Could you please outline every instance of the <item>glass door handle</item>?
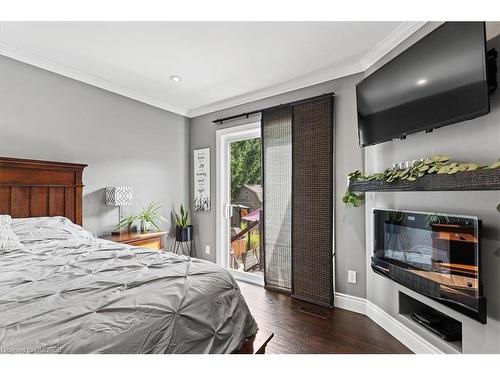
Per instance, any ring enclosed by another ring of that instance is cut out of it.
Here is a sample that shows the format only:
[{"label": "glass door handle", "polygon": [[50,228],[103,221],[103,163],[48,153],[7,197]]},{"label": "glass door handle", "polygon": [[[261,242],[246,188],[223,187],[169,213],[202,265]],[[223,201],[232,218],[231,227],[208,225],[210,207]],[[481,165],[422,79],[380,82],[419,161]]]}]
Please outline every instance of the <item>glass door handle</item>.
[{"label": "glass door handle", "polygon": [[230,219],[233,215],[233,211],[232,209],[233,205],[231,204],[226,204],[225,207],[225,215],[227,219]]}]

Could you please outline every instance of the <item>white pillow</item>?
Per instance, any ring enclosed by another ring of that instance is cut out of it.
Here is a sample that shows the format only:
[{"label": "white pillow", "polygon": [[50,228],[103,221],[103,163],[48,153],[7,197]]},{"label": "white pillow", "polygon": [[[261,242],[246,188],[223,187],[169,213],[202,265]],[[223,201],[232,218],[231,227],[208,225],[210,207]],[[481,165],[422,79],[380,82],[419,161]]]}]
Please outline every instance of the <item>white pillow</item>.
[{"label": "white pillow", "polygon": [[0,251],[6,251],[11,250],[20,249],[22,246],[16,234],[12,231],[11,226],[12,217],[8,215],[0,215]]},{"label": "white pillow", "polygon": [[93,238],[92,234],[84,229],[80,226],[73,223],[68,218],[60,216],[55,216],[53,217],[40,217],[16,219],[12,219],[11,227],[13,231],[19,238],[23,242],[39,241],[53,239],[64,240],[72,238],[83,238],[88,239]]}]

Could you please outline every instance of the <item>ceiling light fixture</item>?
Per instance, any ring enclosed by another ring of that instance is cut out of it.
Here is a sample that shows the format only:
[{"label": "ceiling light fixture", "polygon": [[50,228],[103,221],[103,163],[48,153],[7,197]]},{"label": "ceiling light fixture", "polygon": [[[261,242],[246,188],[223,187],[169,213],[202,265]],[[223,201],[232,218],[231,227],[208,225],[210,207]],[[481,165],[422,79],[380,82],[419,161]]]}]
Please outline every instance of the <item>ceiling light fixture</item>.
[{"label": "ceiling light fixture", "polygon": [[421,79],[417,81],[417,85],[420,86],[425,85],[427,83],[427,79]]},{"label": "ceiling light fixture", "polygon": [[175,82],[179,82],[181,81],[181,77],[176,75],[173,75],[169,77],[170,79],[171,80]]}]

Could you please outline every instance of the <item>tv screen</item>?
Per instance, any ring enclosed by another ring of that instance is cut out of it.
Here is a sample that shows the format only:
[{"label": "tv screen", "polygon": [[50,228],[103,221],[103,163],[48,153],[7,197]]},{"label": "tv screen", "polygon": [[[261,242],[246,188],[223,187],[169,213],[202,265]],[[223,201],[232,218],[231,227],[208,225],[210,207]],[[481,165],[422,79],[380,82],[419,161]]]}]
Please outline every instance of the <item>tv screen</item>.
[{"label": "tv screen", "polygon": [[489,113],[489,98],[486,65],[485,23],[481,22],[446,22],[360,82],[356,87],[357,98],[359,142],[361,146],[371,145],[398,138],[420,131],[437,128],[483,115]]},{"label": "tv screen", "polygon": [[375,209],[374,214],[374,250],[372,260],[372,270],[387,276],[403,285],[438,301],[483,323],[486,323],[486,301],[482,294],[480,251],[480,236],[481,222],[475,217],[383,210]]}]

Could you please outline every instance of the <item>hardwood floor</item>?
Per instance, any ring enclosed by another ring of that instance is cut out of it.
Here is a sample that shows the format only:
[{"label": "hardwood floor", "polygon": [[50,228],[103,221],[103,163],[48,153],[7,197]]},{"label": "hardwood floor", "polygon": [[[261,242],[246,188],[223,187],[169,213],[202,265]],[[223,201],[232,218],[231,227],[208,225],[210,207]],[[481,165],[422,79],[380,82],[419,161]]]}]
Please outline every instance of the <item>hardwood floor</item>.
[{"label": "hardwood floor", "polygon": [[338,308],[328,309],[293,299],[287,295],[270,291],[258,286],[238,281],[242,292],[259,327],[268,331],[274,332],[274,337],[267,346],[266,354],[328,354],[407,353],[411,353],[411,351],[366,316]]}]

